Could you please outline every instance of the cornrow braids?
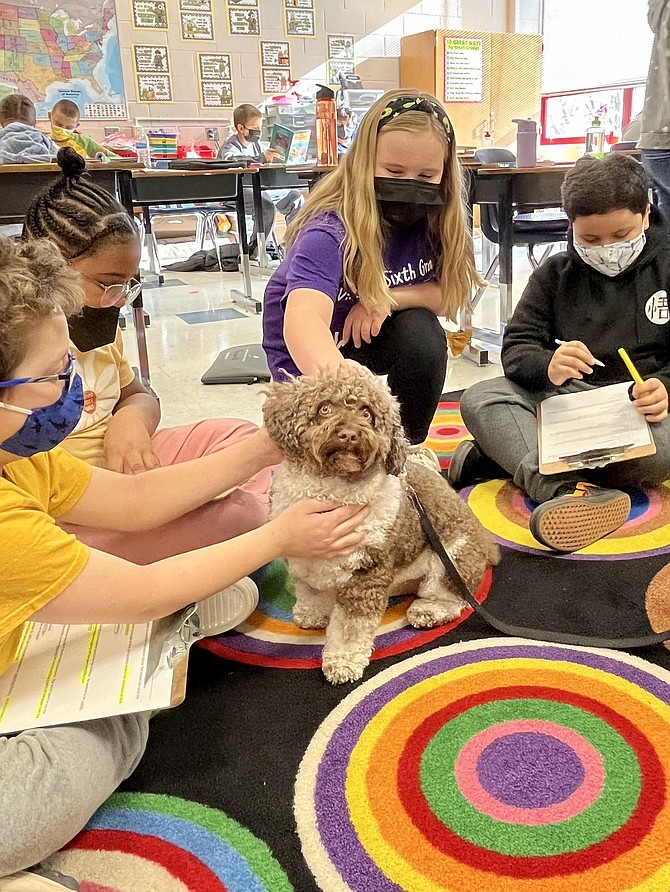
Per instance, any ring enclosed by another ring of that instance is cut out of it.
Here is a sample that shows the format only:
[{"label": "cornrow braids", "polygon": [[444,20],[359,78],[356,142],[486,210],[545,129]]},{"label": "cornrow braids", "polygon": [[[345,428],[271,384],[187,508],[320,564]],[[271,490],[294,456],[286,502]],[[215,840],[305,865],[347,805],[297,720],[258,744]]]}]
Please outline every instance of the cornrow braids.
[{"label": "cornrow braids", "polygon": [[65,258],[70,260],[99,251],[103,243],[125,241],[138,237],[134,222],[119,202],[109,193],[84,176],[86,162],[70,147],[60,148],[57,157],[57,162],[64,175],[37,194],[26,213],[24,228],[24,238],[48,238],[57,245]]}]

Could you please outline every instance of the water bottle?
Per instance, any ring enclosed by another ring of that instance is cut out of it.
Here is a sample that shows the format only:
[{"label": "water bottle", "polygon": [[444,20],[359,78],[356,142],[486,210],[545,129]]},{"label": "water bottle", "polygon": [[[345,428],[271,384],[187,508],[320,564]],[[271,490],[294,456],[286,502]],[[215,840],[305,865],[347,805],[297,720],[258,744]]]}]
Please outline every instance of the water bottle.
[{"label": "water bottle", "polygon": [[151,155],[148,137],[144,129],[140,126],[136,124],[135,128],[136,150],[138,163],[142,164],[146,168],[151,168]]},{"label": "water bottle", "polygon": [[335,93],[327,87],[319,85],[321,89],[317,92],[315,113],[316,119],[316,141],[317,165],[332,166],[337,165],[337,124],[335,100]]},{"label": "water bottle", "polygon": [[512,119],[513,123],[517,123],[517,168],[524,168],[535,167],[537,163],[537,123],[531,119]]}]

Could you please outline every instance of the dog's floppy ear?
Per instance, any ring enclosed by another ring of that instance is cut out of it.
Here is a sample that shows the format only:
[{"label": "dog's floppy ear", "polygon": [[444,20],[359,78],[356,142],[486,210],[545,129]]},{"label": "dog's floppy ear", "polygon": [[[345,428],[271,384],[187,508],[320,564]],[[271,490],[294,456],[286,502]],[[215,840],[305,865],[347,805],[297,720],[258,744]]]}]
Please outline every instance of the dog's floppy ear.
[{"label": "dog's floppy ear", "polygon": [[408,442],[400,418],[398,403],[394,400],[389,410],[389,415],[387,420],[389,432],[389,451],[386,458],[385,469],[388,474],[394,476],[399,476],[404,470],[408,455]]},{"label": "dog's floppy ear", "polygon": [[287,424],[287,418],[296,417],[296,379],[290,379],[284,382],[272,382],[264,389],[267,395],[262,410],[264,424],[271,438],[287,455],[296,453],[299,449],[299,438],[296,424]]}]

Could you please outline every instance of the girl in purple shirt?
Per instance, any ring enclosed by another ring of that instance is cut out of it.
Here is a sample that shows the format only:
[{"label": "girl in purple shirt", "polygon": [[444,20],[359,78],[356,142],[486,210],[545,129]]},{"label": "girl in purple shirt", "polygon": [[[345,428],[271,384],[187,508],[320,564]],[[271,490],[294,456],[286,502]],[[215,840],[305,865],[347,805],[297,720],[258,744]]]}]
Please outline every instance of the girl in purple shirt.
[{"label": "girl in purple shirt", "polygon": [[309,374],[320,368],[335,369],[347,360],[355,360],[381,375],[388,375],[389,386],[399,400],[406,433],[415,450],[422,450],[444,383],[447,360],[447,342],[439,315],[455,321],[459,309],[469,302],[472,288],[481,281],[475,267],[472,241],[467,225],[463,179],[450,120],[435,98],[415,90],[395,90],[380,98],[365,115],[352,146],[334,171],[318,184],[288,230],[288,256],[268,283],[265,296],[263,343],[274,378],[288,374]]}]

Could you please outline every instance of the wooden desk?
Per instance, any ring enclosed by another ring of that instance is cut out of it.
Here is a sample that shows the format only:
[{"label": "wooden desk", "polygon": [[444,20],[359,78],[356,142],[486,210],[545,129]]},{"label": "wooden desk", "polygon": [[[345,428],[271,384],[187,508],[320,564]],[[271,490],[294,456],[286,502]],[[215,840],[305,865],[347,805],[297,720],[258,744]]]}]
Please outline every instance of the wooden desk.
[{"label": "wooden desk", "polygon": [[256,313],[260,312],[261,304],[252,297],[249,261],[249,250],[242,187],[243,174],[253,173],[244,168],[229,168],[206,170],[134,170],[132,177],[132,200],[134,206],[142,208],[147,232],[151,233],[151,209],[161,205],[173,205],[202,202],[233,203],[237,214],[243,284],[243,292],[233,288],[231,294],[233,301],[252,305]]},{"label": "wooden desk", "polygon": [[[0,166],[0,219],[4,222],[21,222],[36,193],[40,191],[52,181],[62,176],[62,170],[55,164],[12,164]],[[88,162],[86,171],[97,184],[114,195],[127,206],[124,200],[128,198],[130,178],[133,170],[139,168],[135,162],[111,162],[107,164]]]},{"label": "wooden desk", "polygon": [[[0,219],[4,222],[15,222],[23,219],[28,208],[37,193],[46,187],[49,183],[62,176],[62,172],[57,164],[15,164],[13,165],[0,165]],[[86,171],[97,185],[114,195],[132,216],[133,212],[131,181],[134,173],[144,172],[138,162],[115,162],[105,163],[87,162]],[[141,292],[132,304],[133,321],[135,329],[141,377],[145,383],[149,385],[149,368],[146,341],[146,322]]]}]

